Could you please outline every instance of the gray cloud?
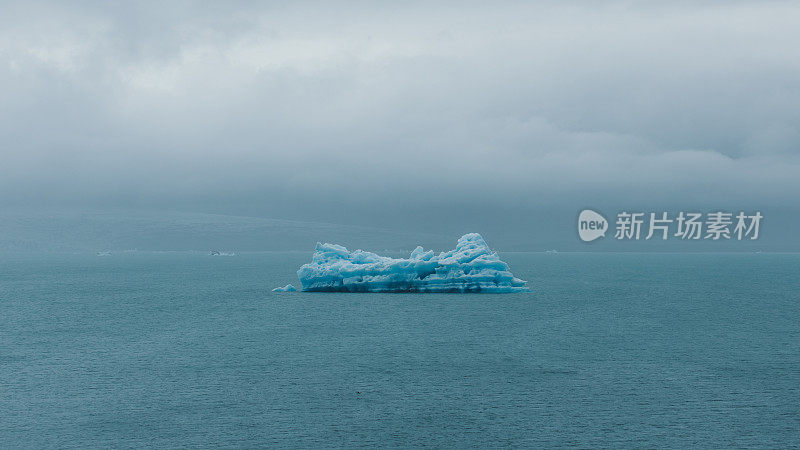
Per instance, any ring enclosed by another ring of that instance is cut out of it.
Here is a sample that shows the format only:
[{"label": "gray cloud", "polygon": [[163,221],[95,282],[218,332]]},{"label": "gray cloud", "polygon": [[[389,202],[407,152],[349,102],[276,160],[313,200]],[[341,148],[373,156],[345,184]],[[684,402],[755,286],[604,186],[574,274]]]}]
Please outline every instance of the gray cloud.
[{"label": "gray cloud", "polygon": [[0,168],[0,201],[7,203],[130,204],[250,212],[279,217],[282,213],[317,220],[340,220],[334,210],[378,217],[400,205],[433,218],[449,203],[498,208],[581,204],[615,198],[619,204],[691,201],[704,204],[797,205],[800,141],[800,8],[790,3],[676,3],[669,7],[629,3],[516,3],[400,7],[357,2],[335,7],[325,2],[287,5],[120,2],[116,4],[9,4],[0,22],[0,130],[4,163]]}]

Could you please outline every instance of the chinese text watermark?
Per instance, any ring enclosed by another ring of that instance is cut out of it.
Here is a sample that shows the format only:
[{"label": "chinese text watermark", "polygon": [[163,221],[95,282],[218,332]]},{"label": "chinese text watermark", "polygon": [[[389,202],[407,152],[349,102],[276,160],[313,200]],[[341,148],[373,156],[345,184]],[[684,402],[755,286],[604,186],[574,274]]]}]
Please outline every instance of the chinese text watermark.
[{"label": "chinese text watermark", "polygon": [[[671,216],[666,212],[634,212],[622,211],[616,216],[614,240],[648,240],[655,239],[666,240],[672,238],[684,240],[758,240],[762,215],[759,210],[751,214],[741,211],[737,214],[719,211],[706,213],[681,211]],[[600,213],[586,208],[578,216],[578,232],[581,240],[588,242],[605,236],[610,224]]]}]

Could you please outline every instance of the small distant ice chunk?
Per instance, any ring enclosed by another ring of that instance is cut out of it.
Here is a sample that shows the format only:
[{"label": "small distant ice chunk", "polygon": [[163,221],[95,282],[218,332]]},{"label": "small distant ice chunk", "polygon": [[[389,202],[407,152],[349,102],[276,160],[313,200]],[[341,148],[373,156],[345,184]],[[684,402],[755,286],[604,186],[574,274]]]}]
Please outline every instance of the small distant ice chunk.
[{"label": "small distant ice chunk", "polygon": [[427,251],[418,246],[407,259],[386,257],[360,250],[351,252],[341,245],[318,243],[311,262],[300,267],[297,274],[305,291],[332,292],[407,292],[458,293],[477,292],[500,293],[529,292],[525,281],[515,277],[504,262],[488,246],[478,233],[469,233],[460,238],[455,249],[435,255],[433,251]]},{"label": "small distant ice chunk", "polygon": [[297,289],[291,284],[287,284],[286,286],[282,287],[277,287],[272,290],[274,292],[295,292]]}]

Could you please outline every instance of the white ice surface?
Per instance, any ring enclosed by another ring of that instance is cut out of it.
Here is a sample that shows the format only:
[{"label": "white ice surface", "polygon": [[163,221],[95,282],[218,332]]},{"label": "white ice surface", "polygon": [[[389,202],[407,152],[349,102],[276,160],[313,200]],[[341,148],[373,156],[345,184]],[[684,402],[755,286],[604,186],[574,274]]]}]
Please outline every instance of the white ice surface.
[{"label": "white ice surface", "polygon": [[274,292],[295,292],[296,288],[291,284],[287,284],[286,286],[282,287],[277,287],[272,290]]}]

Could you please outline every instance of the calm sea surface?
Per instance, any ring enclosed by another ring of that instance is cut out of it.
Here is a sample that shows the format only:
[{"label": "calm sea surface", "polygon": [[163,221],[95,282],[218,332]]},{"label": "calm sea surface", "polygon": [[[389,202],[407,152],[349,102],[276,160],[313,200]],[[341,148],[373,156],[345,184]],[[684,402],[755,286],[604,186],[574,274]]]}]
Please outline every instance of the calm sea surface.
[{"label": "calm sea surface", "polygon": [[376,294],[272,293],[271,288],[297,282],[294,271],[311,257],[311,252],[244,254],[228,258],[186,253],[89,255],[0,255],[0,447],[302,447],[380,445],[384,446],[783,447],[800,445],[800,255],[748,254],[501,254],[517,276],[530,281],[531,294]]}]

